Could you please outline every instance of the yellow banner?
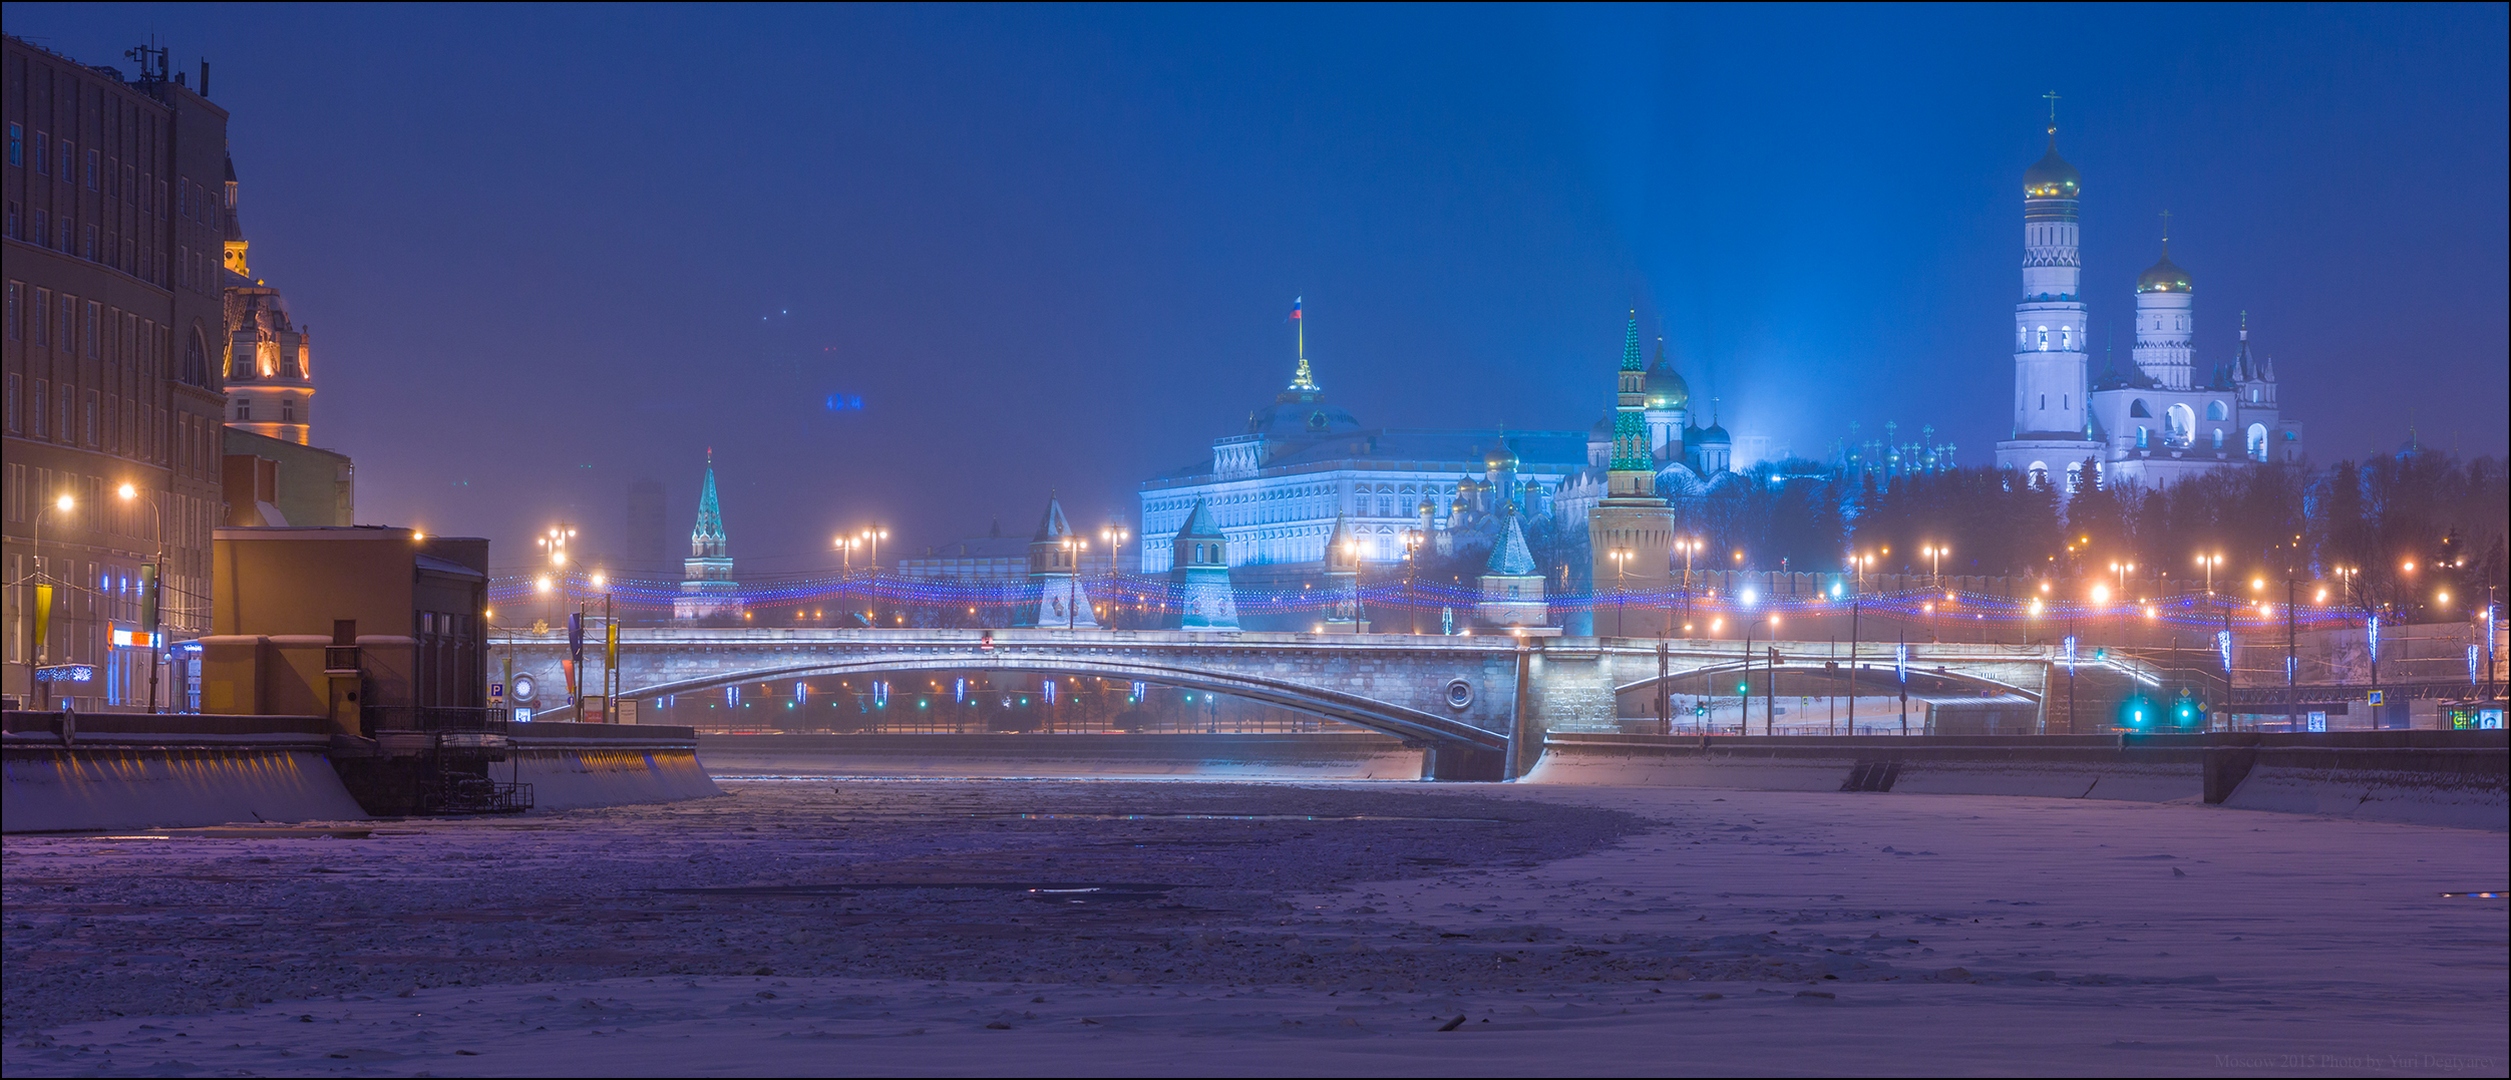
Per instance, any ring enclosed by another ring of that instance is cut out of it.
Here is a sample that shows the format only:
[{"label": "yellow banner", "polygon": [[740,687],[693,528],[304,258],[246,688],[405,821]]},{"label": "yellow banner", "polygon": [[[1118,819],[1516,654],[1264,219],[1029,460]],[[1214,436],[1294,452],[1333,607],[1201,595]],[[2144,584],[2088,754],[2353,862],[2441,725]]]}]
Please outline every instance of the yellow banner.
[{"label": "yellow banner", "polygon": [[48,628],[53,606],[54,586],[49,584],[36,584],[35,589],[35,614],[34,647],[37,655],[45,655],[45,644],[48,639]]}]

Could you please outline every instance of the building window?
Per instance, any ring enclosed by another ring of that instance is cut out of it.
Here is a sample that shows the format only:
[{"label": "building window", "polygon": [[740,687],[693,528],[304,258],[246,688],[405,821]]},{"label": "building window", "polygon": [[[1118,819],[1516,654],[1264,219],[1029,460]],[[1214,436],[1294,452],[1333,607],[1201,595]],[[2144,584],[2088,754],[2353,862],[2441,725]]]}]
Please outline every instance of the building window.
[{"label": "building window", "polygon": [[64,385],[59,387],[58,396],[58,422],[54,436],[62,442],[76,442],[74,387]]},{"label": "building window", "polygon": [[90,301],[85,304],[85,320],[83,324],[83,338],[85,345],[85,355],[90,358],[99,358],[99,348],[101,303]]},{"label": "building window", "polygon": [[33,381],[28,412],[32,436],[43,437],[47,435],[47,410],[49,402],[49,385],[47,381],[39,379]]},{"label": "building window", "polygon": [[99,186],[99,151],[91,149],[86,152],[85,163],[85,186],[91,190],[97,190]]},{"label": "building window", "polygon": [[13,341],[20,340],[22,333],[22,304],[24,296],[24,283],[16,281],[9,281],[6,286],[5,311],[5,339]]},{"label": "building window", "polygon": [[79,440],[92,447],[100,444],[100,433],[98,425],[98,391],[90,390],[84,393],[82,424]]},{"label": "building window", "polygon": [[6,390],[5,415],[6,429],[10,434],[18,433],[21,428],[20,398],[21,384],[21,375],[11,372],[6,379]]},{"label": "building window", "polygon": [[2037,329],[2037,344],[2039,351],[2047,351],[2048,347],[2048,337],[2047,328],[2044,326]]},{"label": "building window", "polygon": [[238,398],[236,402],[236,419],[240,422],[248,422],[252,420],[250,399]]},{"label": "building window", "polygon": [[2045,393],[2038,395],[2038,409],[2046,411],[2046,396]]},{"label": "building window", "polygon": [[75,184],[76,158],[75,143],[65,139],[60,143],[59,152],[60,167],[58,171],[58,179],[64,183]]},{"label": "building window", "polygon": [[23,126],[17,123],[9,123],[7,127],[7,164],[12,167],[23,167]]}]

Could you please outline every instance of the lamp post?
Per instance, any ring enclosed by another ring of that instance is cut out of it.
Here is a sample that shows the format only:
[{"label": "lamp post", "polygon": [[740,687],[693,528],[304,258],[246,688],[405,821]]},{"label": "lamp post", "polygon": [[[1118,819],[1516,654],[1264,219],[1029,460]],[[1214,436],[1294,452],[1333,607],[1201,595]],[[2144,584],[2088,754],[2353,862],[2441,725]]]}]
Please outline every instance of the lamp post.
[{"label": "lamp post", "polygon": [[1849,660],[1848,705],[1848,734],[1856,735],[1855,717],[1860,634],[1859,623],[1862,605],[1863,577],[1866,568],[1873,563],[1873,555],[1852,552],[1850,558],[1852,573],[1852,619],[1851,648]]},{"label": "lamp post", "polygon": [[127,481],[118,487],[117,496],[128,503],[145,493],[152,508],[152,529],[156,547],[154,571],[144,583],[150,594],[141,598],[143,610],[147,615],[150,648],[149,712],[155,714],[158,710],[161,608],[157,601],[164,572],[164,554],[162,506],[153,491],[144,493]]},{"label": "lamp post", "polygon": [[1078,585],[1080,570],[1080,554],[1086,550],[1086,541],[1074,536],[1066,536],[1061,539],[1060,545],[1065,554],[1065,564],[1071,572],[1067,579],[1067,594],[1062,600],[1067,612],[1067,630],[1077,629],[1077,609],[1081,594]]},{"label": "lamp post", "polygon": [[1417,529],[1406,529],[1401,538],[1405,556],[1405,601],[1408,611],[1410,633],[1420,635],[1419,616],[1419,607],[1414,597],[1417,569],[1416,555],[1423,542],[1423,533]]},{"label": "lamp post", "polygon": [[1362,633],[1366,622],[1360,587],[1360,553],[1357,541],[1346,539],[1344,546],[1345,556],[1350,560],[1353,568],[1351,589],[1352,615],[1352,633],[1357,634]]},{"label": "lamp post", "polygon": [[1614,561],[1617,573],[1616,596],[1616,637],[1624,636],[1624,605],[1626,597],[1626,574],[1627,564],[1633,553],[1630,548],[1616,547],[1609,551],[1609,557]]},{"label": "lamp post", "polygon": [[1693,621],[1692,594],[1692,576],[1694,556],[1703,548],[1704,542],[1696,537],[1676,541],[1676,547],[1683,553],[1685,560],[1685,570],[1683,582],[1683,598],[1684,604],[1683,623],[1686,634],[1690,632]]},{"label": "lamp post", "polygon": [[1110,547],[1110,571],[1108,587],[1109,599],[1109,611],[1108,628],[1116,629],[1117,616],[1123,608],[1118,576],[1121,565],[1121,552],[1123,544],[1131,538],[1128,530],[1118,525],[1110,524],[1101,529],[1102,538]]},{"label": "lamp post", "polygon": [[40,509],[33,520],[29,554],[35,566],[28,577],[36,594],[36,603],[28,605],[29,634],[36,639],[29,653],[29,693],[42,686],[42,697],[38,705],[45,707],[49,706],[49,687],[37,682],[37,672],[49,659],[47,627],[51,598],[42,580],[46,576],[40,552],[40,530],[44,515],[57,511],[66,516],[76,509],[76,499],[66,491]]}]

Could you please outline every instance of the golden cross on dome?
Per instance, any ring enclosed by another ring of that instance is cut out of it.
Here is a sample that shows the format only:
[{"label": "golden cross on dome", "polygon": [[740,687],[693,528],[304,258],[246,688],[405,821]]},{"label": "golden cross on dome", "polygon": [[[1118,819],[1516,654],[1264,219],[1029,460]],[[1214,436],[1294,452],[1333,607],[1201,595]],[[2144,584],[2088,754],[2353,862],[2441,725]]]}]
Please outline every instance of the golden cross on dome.
[{"label": "golden cross on dome", "polygon": [[2049,111],[2048,132],[2053,138],[2057,127],[2056,110],[2056,104],[2060,97],[2054,90],[2042,95],[2049,103]]}]

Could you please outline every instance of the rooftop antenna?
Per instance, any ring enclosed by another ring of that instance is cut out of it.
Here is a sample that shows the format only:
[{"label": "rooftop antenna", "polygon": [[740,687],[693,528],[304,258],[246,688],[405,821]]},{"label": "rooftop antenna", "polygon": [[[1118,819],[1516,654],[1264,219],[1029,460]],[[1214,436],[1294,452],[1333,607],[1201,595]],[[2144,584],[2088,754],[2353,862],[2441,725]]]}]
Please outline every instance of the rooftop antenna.
[{"label": "rooftop antenna", "polygon": [[167,79],[169,67],[168,50],[157,43],[156,36],[151,34],[148,42],[126,50],[123,56],[138,63],[140,78],[143,83],[163,82]]}]

